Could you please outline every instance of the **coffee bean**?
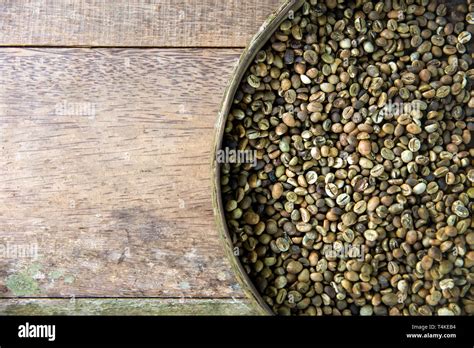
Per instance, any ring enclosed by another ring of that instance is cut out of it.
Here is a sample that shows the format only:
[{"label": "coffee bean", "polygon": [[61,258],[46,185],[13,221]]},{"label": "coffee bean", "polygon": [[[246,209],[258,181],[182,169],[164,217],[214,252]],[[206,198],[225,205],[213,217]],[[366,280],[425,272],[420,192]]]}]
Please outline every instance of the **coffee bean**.
[{"label": "coffee bean", "polygon": [[290,261],[287,266],[287,272],[291,274],[297,274],[301,272],[303,268],[303,266],[300,262],[296,261]]},{"label": "coffee bean", "polygon": [[390,293],[382,296],[382,302],[387,306],[391,307],[397,305],[398,301],[398,298],[396,294]]}]

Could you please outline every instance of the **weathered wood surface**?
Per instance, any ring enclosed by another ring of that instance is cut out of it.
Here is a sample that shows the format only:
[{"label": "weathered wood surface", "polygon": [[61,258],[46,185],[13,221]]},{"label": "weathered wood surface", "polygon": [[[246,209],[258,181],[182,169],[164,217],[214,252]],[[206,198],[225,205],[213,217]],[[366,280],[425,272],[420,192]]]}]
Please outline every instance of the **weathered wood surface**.
[{"label": "weathered wood surface", "polygon": [[75,299],[18,299],[0,300],[0,313],[7,315],[107,315],[111,316],[118,315],[233,315],[259,315],[246,299],[127,299],[123,298],[101,299],[89,299],[85,298]]},{"label": "weathered wood surface", "polygon": [[21,0],[0,0],[0,46],[28,45],[39,46],[76,46],[151,47],[244,47],[266,18],[282,4],[283,0],[166,0],[116,0],[112,1],[94,0]]},{"label": "weathered wood surface", "polygon": [[241,51],[234,49],[44,49],[2,48],[0,52],[0,191],[0,244],[29,245],[37,243],[39,257],[0,257],[0,297],[179,297],[210,298],[244,297],[225,258],[214,222],[211,204],[210,154],[214,123],[226,83]]}]

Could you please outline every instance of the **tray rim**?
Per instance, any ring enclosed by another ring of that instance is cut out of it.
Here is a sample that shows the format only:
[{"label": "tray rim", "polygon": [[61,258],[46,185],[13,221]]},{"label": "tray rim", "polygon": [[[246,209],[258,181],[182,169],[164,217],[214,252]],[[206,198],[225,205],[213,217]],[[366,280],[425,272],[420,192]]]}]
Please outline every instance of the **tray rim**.
[{"label": "tray rim", "polygon": [[220,165],[217,161],[217,153],[221,148],[227,116],[233,103],[234,96],[246,71],[253,61],[259,50],[265,45],[279,25],[287,18],[290,11],[296,11],[304,4],[305,0],[286,0],[275,12],[268,17],[259,29],[241,55],[233,71],[226,88],[219,110],[217,120],[214,126],[214,135],[211,164],[212,182],[212,204],[215,221],[220,238],[225,250],[225,254],[231,265],[233,272],[236,277],[239,284],[246,295],[251,301],[252,305],[260,315],[274,315],[274,313],[257,290],[255,286],[245,271],[238,257],[234,255],[232,239],[228,229],[225,217],[220,184]]}]

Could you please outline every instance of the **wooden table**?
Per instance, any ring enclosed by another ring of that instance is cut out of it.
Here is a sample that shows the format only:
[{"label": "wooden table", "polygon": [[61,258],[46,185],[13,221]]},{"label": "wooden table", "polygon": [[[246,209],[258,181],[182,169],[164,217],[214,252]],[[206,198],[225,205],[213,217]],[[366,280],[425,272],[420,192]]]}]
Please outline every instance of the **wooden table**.
[{"label": "wooden table", "polygon": [[90,0],[0,0],[0,202],[0,314],[255,314],[232,274],[215,227],[211,204],[210,151],[218,108],[227,82],[241,52],[268,15],[279,7],[283,0],[118,0],[112,1]]}]

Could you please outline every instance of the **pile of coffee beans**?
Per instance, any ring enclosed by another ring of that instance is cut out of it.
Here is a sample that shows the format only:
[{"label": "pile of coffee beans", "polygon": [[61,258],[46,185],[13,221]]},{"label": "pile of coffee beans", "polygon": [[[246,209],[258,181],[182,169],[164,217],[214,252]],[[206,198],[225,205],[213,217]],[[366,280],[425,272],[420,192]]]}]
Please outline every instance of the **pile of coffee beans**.
[{"label": "pile of coffee beans", "polygon": [[474,235],[472,215],[474,194],[474,172],[471,136],[474,109],[472,36],[474,32],[474,5],[471,1],[401,0],[308,0],[301,8],[289,14],[255,58],[242,80],[226,123],[223,147],[238,152],[252,152],[256,157],[254,162],[230,161],[221,165],[222,192],[227,224],[239,259],[264,300],[277,315],[474,315]]}]

